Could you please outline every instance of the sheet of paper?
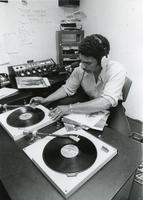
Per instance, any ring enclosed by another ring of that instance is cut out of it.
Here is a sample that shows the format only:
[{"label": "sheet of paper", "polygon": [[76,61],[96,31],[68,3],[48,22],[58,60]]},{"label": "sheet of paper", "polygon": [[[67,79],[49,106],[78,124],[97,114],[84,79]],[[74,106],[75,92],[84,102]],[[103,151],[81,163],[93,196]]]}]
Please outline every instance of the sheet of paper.
[{"label": "sheet of paper", "polygon": [[17,89],[9,88],[1,88],[0,91],[0,99],[7,97],[18,92],[18,90]]},{"label": "sheet of paper", "polygon": [[48,78],[42,77],[16,77],[17,86],[19,89],[28,88],[45,88],[50,86],[50,82],[49,82]]}]

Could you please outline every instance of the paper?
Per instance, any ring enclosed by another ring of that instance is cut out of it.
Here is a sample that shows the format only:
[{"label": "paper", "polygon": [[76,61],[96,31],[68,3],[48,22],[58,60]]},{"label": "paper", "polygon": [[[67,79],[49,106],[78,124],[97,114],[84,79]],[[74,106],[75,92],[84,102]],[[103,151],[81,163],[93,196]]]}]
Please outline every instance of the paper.
[{"label": "paper", "polygon": [[80,114],[70,114],[64,117],[65,119],[70,120],[74,123],[75,122],[79,124],[81,127],[81,125],[85,125],[85,127],[87,127],[98,130],[103,130],[104,126],[106,125],[106,121],[109,115],[109,112],[107,111],[103,112],[99,112],[93,115],[92,113],[92,115]]},{"label": "paper", "polygon": [[7,97],[18,92],[18,90],[17,89],[9,88],[1,88],[0,91],[0,99]]},{"label": "paper", "polygon": [[38,77],[16,77],[17,86],[19,89],[23,89],[26,88],[24,89],[28,88],[26,89],[35,88],[45,88],[50,86],[50,84],[48,78]]}]

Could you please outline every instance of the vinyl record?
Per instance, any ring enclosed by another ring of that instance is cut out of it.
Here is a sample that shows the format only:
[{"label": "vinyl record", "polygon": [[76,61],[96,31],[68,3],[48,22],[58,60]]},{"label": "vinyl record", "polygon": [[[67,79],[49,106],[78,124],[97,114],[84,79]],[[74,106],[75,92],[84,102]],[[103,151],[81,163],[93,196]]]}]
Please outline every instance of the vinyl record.
[{"label": "vinyl record", "polygon": [[73,173],[80,172],[89,168],[95,161],[97,157],[97,151],[95,146],[91,141],[86,138],[82,136],[79,136],[79,141],[75,141],[69,138],[58,138],[58,137],[53,139],[48,142],[43,151],[43,159],[47,166],[54,170],[58,172],[65,173]]},{"label": "vinyl record", "polygon": [[27,127],[33,125],[40,122],[44,117],[45,115],[43,111],[41,109],[37,108],[33,108],[29,106],[29,107],[27,106],[23,106],[25,107],[22,107],[16,110],[10,114],[7,118],[7,122],[10,126],[15,127],[20,127],[18,128]]}]

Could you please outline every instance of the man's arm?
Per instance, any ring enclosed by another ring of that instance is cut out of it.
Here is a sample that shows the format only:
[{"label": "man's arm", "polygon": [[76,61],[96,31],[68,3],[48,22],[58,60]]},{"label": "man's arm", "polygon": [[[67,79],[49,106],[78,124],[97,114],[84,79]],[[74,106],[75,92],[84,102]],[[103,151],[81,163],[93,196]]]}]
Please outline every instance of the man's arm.
[{"label": "man's arm", "polygon": [[47,104],[52,102],[63,98],[67,96],[67,95],[63,87],[61,87],[58,89],[53,93],[47,97],[43,98],[43,97],[36,96],[38,97],[34,97],[30,100],[30,104],[33,106],[34,106],[38,104]]},{"label": "man's arm", "polygon": [[111,103],[107,100],[102,97],[99,97],[99,98],[82,103],[77,103],[68,105],[64,105],[58,106],[52,110],[49,114],[49,115],[53,120],[57,120],[64,115],[70,114],[71,113],[88,114],[92,114],[96,112],[103,111],[109,109],[111,107]]},{"label": "man's arm", "polygon": [[70,105],[71,110],[70,111],[74,113],[79,113],[90,114],[101,111],[109,109],[112,105],[111,104],[109,101],[102,97],[101,97],[94,99],[86,102],[74,104]]},{"label": "man's arm", "polygon": [[44,103],[51,102],[61,99],[66,97],[67,95],[63,87],[61,87],[58,89],[53,93],[47,97],[45,98]]},{"label": "man's arm", "polygon": [[65,84],[53,93],[47,97],[45,98],[41,97],[37,96],[39,97],[34,97],[30,100],[30,104],[33,106],[37,105],[38,104],[47,104],[52,102],[66,97],[67,95],[70,96],[75,94],[77,89],[78,89],[80,85],[80,82],[83,72],[81,69],[80,76],[80,78],[78,74],[79,69],[75,68],[74,70],[68,79],[67,78],[66,84]]}]

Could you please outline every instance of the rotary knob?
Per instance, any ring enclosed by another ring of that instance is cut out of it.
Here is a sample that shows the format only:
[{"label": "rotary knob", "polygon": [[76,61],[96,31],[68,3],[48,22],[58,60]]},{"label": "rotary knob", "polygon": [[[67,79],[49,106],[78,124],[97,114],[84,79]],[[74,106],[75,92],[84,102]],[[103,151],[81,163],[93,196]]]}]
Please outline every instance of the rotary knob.
[{"label": "rotary knob", "polygon": [[36,70],[32,70],[32,73],[35,74],[36,74]]},{"label": "rotary knob", "polygon": [[43,71],[46,71],[46,68],[44,66]]},{"label": "rotary knob", "polygon": [[32,74],[28,71],[25,73],[28,75]]},{"label": "rotary knob", "polygon": [[24,77],[22,76],[25,76],[24,72],[22,72],[21,71],[20,76]]},{"label": "rotary knob", "polygon": [[42,70],[39,68],[38,71],[40,74]]}]

